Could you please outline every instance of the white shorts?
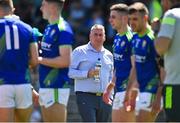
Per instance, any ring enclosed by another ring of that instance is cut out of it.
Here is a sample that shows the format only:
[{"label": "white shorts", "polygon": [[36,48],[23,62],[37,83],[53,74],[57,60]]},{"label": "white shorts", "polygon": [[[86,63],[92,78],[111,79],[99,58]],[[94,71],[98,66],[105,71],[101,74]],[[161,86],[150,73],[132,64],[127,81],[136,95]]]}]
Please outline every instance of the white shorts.
[{"label": "white shorts", "polygon": [[67,106],[68,101],[70,93],[70,89],[68,88],[54,89],[44,88],[40,88],[39,91],[39,102],[41,106],[45,106],[47,108],[51,106],[55,103],[57,102],[66,106]]},{"label": "white shorts", "polygon": [[[142,92],[141,94],[140,92],[136,103],[136,109],[137,111],[141,110],[145,110],[151,112],[152,106],[150,106],[152,102],[153,101],[154,101],[156,94],[154,94],[146,92]],[[163,105],[163,100],[161,98],[161,109]]]},{"label": "white shorts", "polygon": [[31,106],[32,104],[32,92],[31,85],[29,84],[20,84],[18,85],[0,85],[0,107],[3,108],[10,108],[25,109]]},{"label": "white shorts", "polygon": [[121,108],[121,106],[122,108],[124,104],[123,103],[125,95],[125,91],[121,92],[117,92],[115,95],[115,97],[113,103],[113,108],[112,106],[113,110],[117,110]]}]

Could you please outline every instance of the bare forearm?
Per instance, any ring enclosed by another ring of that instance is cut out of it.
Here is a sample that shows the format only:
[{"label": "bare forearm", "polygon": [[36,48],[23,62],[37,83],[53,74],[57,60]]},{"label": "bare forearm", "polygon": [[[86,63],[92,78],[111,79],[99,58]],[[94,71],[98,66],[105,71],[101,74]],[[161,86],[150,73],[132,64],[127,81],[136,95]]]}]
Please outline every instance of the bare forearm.
[{"label": "bare forearm", "polygon": [[129,90],[134,86],[132,85],[137,85],[133,83],[137,82],[136,75],[136,71],[135,67],[132,67],[130,73],[129,79],[128,83],[127,90]]},{"label": "bare forearm", "polygon": [[32,68],[37,66],[38,64],[38,52],[37,43],[33,43],[30,45],[30,49],[29,54],[30,55],[29,62],[30,67],[32,67]]},{"label": "bare forearm", "polygon": [[38,58],[38,62],[39,64],[43,64],[43,65],[55,68],[64,68],[69,67],[70,63],[70,58],[64,58],[60,56],[53,58],[46,58],[40,57]]},{"label": "bare forearm", "polygon": [[108,85],[106,90],[110,92],[114,89],[115,85],[115,83],[114,82],[110,82],[109,85]]}]

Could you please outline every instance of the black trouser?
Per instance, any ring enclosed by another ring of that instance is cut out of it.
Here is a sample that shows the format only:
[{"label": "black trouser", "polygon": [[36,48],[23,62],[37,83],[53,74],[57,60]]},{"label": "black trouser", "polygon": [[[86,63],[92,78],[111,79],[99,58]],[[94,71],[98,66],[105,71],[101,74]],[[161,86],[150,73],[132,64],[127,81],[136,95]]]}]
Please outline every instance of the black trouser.
[{"label": "black trouser", "polygon": [[76,92],[77,103],[79,111],[83,121],[86,122],[110,122],[112,109],[112,106],[105,104],[102,99],[102,95],[98,95],[91,93],[80,92]]},{"label": "black trouser", "polygon": [[164,107],[166,115],[167,121],[172,122],[180,122],[180,85],[164,85],[163,90],[163,91]]}]

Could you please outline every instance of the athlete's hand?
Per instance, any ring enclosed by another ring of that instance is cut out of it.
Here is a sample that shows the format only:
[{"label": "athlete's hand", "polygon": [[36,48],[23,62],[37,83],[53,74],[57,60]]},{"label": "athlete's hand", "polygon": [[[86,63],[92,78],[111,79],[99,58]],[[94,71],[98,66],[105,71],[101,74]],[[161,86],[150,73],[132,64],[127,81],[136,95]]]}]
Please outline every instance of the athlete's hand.
[{"label": "athlete's hand", "polygon": [[161,98],[157,98],[157,96],[153,102],[152,101],[151,107],[152,105],[152,110],[150,111],[154,114],[158,114],[156,113],[160,112],[161,108]]},{"label": "athlete's hand", "polygon": [[126,92],[123,104],[124,104],[125,110],[128,112],[136,110],[135,109],[136,104],[137,90],[132,89],[130,90],[126,90]]},{"label": "athlete's hand", "polygon": [[130,98],[130,91],[128,90],[126,90],[123,103],[125,108],[126,104],[127,106],[127,102],[129,102]]},{"label": "athlete's hand", "polygon": [[107,104],[112,105],[112,100],[110,98],[110,92],[108,91],[104,91],[103,96],[103,101]]},{"label": "athlete's hand", "polygon": [[112,105],[112,101],[114,101],[109,97],[111,96],[111,92],[113,89],[115,85],[114,80],[115,82],[115,78],[113,76],[113,81],[110,82],[105,90],[103,94],[103,101],[107,104]]},{"label": "athlete's hand", "polygon": [[159,86],[156,94],[154,102],[153,100],[151,107],[152,105],[152,109],[151,112],[155,114],[159,112],[160,112],[161,108],[161,96],[162,88],[163,88],[161,85],[160,88]]},{"label": "athlete's hand", "polygon": [[152,108],[151,113],[153,114],[157,114],[160,110],[161,106],[160,105],[160,101],[155,100],[152,104]]},{"label": "athlete's hand", "polygon": [[37,106],[39,105],[39,95],[34,88],[32,91],[32,96],[34,105]]}]

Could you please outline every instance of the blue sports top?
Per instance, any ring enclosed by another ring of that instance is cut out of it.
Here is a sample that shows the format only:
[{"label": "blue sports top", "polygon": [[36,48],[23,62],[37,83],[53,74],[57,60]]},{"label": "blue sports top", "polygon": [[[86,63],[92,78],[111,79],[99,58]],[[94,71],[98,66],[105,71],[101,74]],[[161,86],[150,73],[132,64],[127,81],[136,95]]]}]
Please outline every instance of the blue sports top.
[{"label": "blue sports top", "polygon": [[156,53],[154,45],[154,36],[153,32],[149,26],[145,34],[143,35],[138,35],[136,32],[133,36],[132,42],[133,44],[133,52],[135,57],[135,61],[136,69],[137,79],[139,83],[140,92],[147,92],[156,93],[157,89],[158,81],[159,83],[158,70],[156,60],[157,53]]},{"label": "blue sports top", "polygon": [[0,21],[0,85],[3,84],[19,84],[30,83],[30,76],[28,67],[29,57],[29,51],[30,43],[36,42],[37,38],[34,34],[33,31],[33,29],[28,25],[21,21],[22,20],[12,18],[11,16],[6,16],[8,17],[1,18]]},{"label": "blue sports top", "polygon": [[125,34],[122,35],[118,34],[117,33],[114,39],[113,49],[114,63],[114,67],[116,71],[116,91],[122,91],[126,90],[128,79],[131,68],[131,45],[131,40],[133,36],[132,32],[131,31],[129,27],[128,30]]},{"label": "blue sports top", "polygon": [[[46,29],[45,29],[43,38],[41,44],[41,48],[42,52],[41,56],[47,58],[52,58],[62,55],[60,54],[59,53],[59,47],[66,46],[71,46],[73,42],[73,33],[71,28],[67,22],[62,18],[59,19],[59,20],[52,24],[47,25]],[[40,83],[40,87],[43,88],[63,88],[63,86],[68,80],[69,82],[68,73],[68,68],[54,68],[40,64],[39,71]]]}]

